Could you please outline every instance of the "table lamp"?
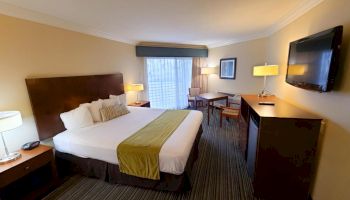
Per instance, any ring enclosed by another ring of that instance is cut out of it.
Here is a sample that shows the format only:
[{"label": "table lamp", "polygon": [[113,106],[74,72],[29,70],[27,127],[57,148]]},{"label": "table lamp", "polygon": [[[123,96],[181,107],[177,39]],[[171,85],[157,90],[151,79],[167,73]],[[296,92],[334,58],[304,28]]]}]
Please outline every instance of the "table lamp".
[{"label": "table lamp", "polygon": [[253,71],[253,76],[264,76],[264,87],[260,94],[258,95],[261,97],[269,96],[268,95],[266,91],[266,82],[267,76],[271,76],[278,75],[279,73],[279,69],[278,65],[269,65],[265,64],[264,66],[254,66]]},{"label": "table lamp", "polygon": [[15,160],[21,157],[21,155],[19,152],[15,152],[9,153],[3,135],[4,132],[11,130],[18,127],[22,124],[22,120],[21,115],[19,111],[3,111],[1,112],[0,113],[0,129],[1,137],[5,150],[5,155],[0,157],[0,164],[4,164]]},{"label": "table lamp", "polygon": [[216,70],[217,70],[216,67],[202,67],[201,70],[201,74],[204,75],[208,75],[217,73]]},{"label": "table lamp", "polygon": [[137,92],[137,101],[134,103],[139,104],[141,103],[139,99],[139,92],[144,90],[144,88],[143,84],[139,84],[139,83],[137,84],[126,84],[125,89],[126,92],[131,91]]}]

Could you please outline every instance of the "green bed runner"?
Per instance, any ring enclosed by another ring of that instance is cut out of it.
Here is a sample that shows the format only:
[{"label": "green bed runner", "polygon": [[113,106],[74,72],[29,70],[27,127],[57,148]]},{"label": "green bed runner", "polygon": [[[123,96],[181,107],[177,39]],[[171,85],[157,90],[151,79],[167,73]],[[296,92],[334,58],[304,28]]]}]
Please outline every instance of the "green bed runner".
[{"label": "green bed runner", "polygon": [[120,172],[139,177],[156,180],[160,180],[159,159],[159,153],[162,146],[165,142],[183,121],[190,111],[186,110],[167,110],[157,118],[118,145],[117,150],[117,155],[119,162],[119,166]]}]

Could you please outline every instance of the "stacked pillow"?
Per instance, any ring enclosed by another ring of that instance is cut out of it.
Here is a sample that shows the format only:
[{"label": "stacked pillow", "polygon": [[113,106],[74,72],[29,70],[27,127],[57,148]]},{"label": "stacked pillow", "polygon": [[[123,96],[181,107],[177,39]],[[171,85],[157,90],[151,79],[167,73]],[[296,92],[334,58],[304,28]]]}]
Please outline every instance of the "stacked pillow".
[{"label": "stacked pillow", "polygon": [[116,96],[111,94],[109,99],[101,99],[87,103],[82,104],[77,108],[60,114],[60,117],[64,125],[67,130],[71,130],[85,127],[90,126],[97,122],[104,122],[118,117],[130,113],[126,106],[126,94]]},{"label": "stacked pillow", "polygon": [[87,106],[85,105],[83,105],[70,111],[66,112],[60,114],[60,117],[63,122],[64,125],[67,130],[71,130],[85,127],[90,126],[94,124],[93,119],[89,110]]}]

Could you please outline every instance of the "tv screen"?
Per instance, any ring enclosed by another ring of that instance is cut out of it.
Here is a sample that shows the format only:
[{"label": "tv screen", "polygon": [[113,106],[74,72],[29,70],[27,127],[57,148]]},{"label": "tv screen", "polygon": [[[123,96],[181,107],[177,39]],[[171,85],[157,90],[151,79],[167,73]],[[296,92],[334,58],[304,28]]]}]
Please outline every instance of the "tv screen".
[{"label": "tv screen", "polygon": [[306,37],[290,43],[289,52],[287,73],[286,78],[286,82],[297,87],[322,92],[330,91],[333,87],[335,78],[339,63],[339,54],[342,37],[343,26],[338,26],[337,27]]}]

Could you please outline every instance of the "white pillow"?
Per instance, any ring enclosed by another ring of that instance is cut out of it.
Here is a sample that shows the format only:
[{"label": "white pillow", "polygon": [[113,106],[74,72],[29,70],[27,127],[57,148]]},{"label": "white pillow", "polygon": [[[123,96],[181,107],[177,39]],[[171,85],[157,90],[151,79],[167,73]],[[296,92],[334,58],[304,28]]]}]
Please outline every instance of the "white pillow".
[{"label": "white pillow", "polygon": [[72,130],[89,126],[94,125],[92,117],[87,105],[85,103],[84,105],[70,111],[66,112],[60,114],[60,117],[63,122],[66,129],[68,130]]},{"label": "white pillow", "polygon": [[102,102],[102,106],[105,107],[114,106],[120,104],[119,99],[117,98],[113,98],[111,99],[103,99]]},{"label": "white pillow", "polygon": [[109,95],[109,98],[112,99],[118,99],[120,105],[121,104],[126,105],[126,94],[122,94],[120,95]]},{"label": "white pillow", "polygon": [[89,110],[93,119],[94,122],[101,122],[102,120],[100,110],[102,107],[102,102],[104,102],[100,99],[96,101],[92,101],[89,106]]},{"label": "white pillow", "polygon": [[85,106],[90,107],[90,103],[82,103],[84,104],[80,104],[79,107]]}]

